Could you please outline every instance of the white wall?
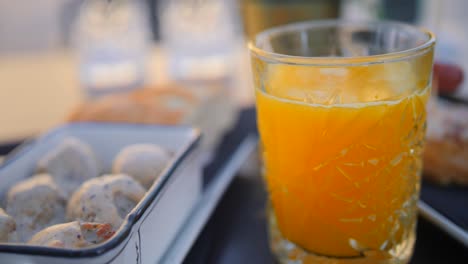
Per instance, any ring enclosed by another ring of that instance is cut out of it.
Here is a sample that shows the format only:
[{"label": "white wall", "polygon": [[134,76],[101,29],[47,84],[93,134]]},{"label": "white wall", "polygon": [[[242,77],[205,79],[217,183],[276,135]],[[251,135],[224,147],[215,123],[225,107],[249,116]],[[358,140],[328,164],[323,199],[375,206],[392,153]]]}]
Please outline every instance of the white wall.
[{"label": "white wall", "polygon": [[79,6],[81,0],[4,0],[0,0],[0,53],[8,52],[41,51],[60,47],[64,42],[65,37],[64,32],[70,23],[72,18],[70,9]]}]

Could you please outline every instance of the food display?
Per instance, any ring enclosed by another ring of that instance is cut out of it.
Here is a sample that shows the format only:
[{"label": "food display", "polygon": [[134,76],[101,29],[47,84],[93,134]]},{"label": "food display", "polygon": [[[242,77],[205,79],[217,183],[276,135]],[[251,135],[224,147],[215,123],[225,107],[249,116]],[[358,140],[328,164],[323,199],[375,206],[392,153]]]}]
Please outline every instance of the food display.
[{"label": "food display", "polygon": [[[146,193],[146,188],[150,187],[169,163],[171,155],[166,149],[154,144],[136,144],[123,147],[120,152],[115,158],[109,171],[101,171],[99,158],[88,144],[74,137],[67,137],[44,156],[38,160],[32,176],[14,184],[7,192],[5,196],[5,211],[0,208],[0,243],[25,243],[34,245],[72,249],[89,247],[103,242],[110,238],[120,227],[125,218]],[[111,174],[112,169],[115,173]]]}]

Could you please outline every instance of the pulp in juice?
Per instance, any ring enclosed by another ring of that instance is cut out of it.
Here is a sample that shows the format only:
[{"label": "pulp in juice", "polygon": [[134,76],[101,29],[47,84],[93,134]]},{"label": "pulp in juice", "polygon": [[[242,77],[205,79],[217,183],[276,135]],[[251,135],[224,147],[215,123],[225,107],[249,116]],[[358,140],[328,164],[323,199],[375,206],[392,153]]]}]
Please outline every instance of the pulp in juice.
[{"label": "pulp in juice", "polygon": [[[415,224],[416,204],[418,200],[421,165],[421,154],[424,138],[426,114],[425,107],[430,91],[426,80],[408,79],[408,72],[402,72],[403,76],[392,76],[398,71],[404,70],[404,63],[389,69],[382,66],[371,68],[310,69],[281,67],[275,70],[262,87],[256,87],[258,126],[261,137],[266,180],[273,211],[279,231],[285,238],[309,252],[320,255],[338,257],[357,257],[371,251],[390,254],[412,234]],[[369,76],[375,76],[375,81],[369,82]]]}]

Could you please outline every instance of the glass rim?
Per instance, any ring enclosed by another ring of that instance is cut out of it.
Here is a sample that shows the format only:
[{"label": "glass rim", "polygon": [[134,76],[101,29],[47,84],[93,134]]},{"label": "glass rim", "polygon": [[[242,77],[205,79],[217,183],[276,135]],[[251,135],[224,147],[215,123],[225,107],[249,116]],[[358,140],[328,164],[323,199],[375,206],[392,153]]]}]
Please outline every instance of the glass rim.
[{"label": "glass rim", "polygon": [[[431,31],[424,28],[406,23],[389,20],[371,21],[354,21],[335,19],[327,20],[316,20],[292,23],[270,28],[256,34],[253,40],[249,40],[248,47],[252,55],[267,61],[295,65],[322,66],[351,66],[375,64],[398,61],[406,59],[426,53],[435,45],[436,39],[435,35]],[[426,41],[419,45],[410,49],[382,54],[348,57],[328,56],[310,56],[312,57],[290,55],[268,51],[258,47],[258,41],[274,34],[294,31],[298,31],[302,29],[309,29],[333,26],[335,27],[344,26],[363,26],[365,25],[391,25],[418,31],[424,34],[428,37]]]}]

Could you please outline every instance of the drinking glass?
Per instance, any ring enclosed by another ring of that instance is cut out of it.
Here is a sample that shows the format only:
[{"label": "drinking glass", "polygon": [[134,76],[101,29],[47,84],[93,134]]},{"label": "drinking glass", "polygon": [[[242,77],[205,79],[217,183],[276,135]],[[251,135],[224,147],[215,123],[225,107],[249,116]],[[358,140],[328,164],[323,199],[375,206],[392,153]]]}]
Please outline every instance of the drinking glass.
[{"label": "drinking glass", "polygon": [[255,90],[258,124],[264,168],[264,176],[269,196],[269,228],[271,249],[281,263],[408,263],[413,250],[422,163],[421,158],[426,126],[426,103],[430,94],[435,36],[430,32],[410,25],[394,22],[348,22],[331,20],[290,24],[260,32],[250,45],[251,59]]}]

